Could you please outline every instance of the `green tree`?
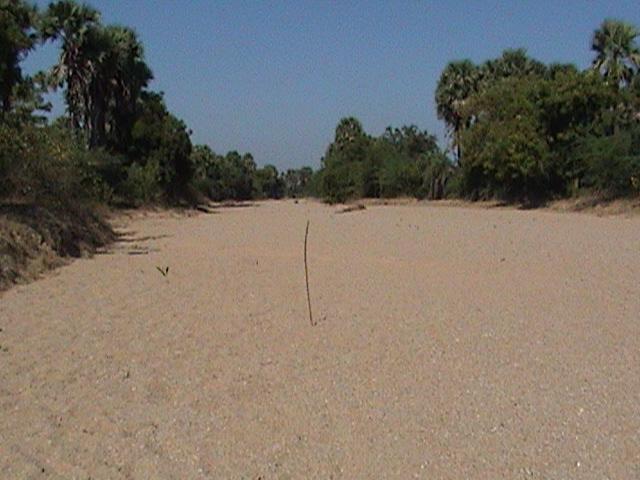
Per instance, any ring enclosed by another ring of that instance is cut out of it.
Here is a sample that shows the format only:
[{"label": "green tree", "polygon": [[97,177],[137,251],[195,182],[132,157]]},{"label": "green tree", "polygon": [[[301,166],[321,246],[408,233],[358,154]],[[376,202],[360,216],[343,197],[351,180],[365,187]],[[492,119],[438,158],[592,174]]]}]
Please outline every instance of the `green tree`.
[{"label": "green tree", "polygon": [[640,49],[635,40],[640,35],[640,31],[633,25],[619,20],[607,19],[602,24],[594,33],[592,43],[592,49],[596,54],[592,67],[614,85],[619,86],[628,85],[637,73],[640,66]]},{"label": "green tree", "polygon": [[496,82],[508,78],[530,76],[542,76],[546,74],[547,70],[545,65],[541,62],[529,57],[525,49],[506,49],[499,58],[486,61],[481,67],[482,88],[487,88],[491,86]]},{"label": "green tree", "polygon": [[209,170],[216,162],[216,153],[207,145],[194,145],[191,154],[191,162],[194,173],[194,178],[199,180],[207,178]]},{"label": "green tree", "polygon": [[462,168],[465,173],[465,192],[473,197],[500,197],[510,199],[536,200],[547,191],[549,172],[549,149],[544,136],[544,127],[540,119],[540,113],[535,94],[536,79],[514,77],[497,83],[482,94],[473,98],[466,107],[466,115],[472,115],[477,118],[472,127],[465,131],[462,138],[462,143],[465,149],[465,163]]},{"label": "green tree", "polygon": [[[373,163],[380,169],[377,176],[379,180],[379,195],[384,197],[407,196],[423,197],[430,194],[431,188],[425,188],[424,179],[430,164],[429,160],[435,153],[440,153],[435,136],[430,134],[426,131],[420,131],[417,126],[412,125],[399,128],[387,127],[383,135],[377,139],[371,150],[371,155],[377,159]],[[440,195],[433,192],[433,197]]]},{"label": "green tree", "polygon": [[43,17],[42,34],[45,39],[61,40],[61,47],[59,61],[52,69],[51,76],[54,87],[66,86],[64,94],[66,104],[72,127],[79,130],[85,125],[89,125],[87,108],[90,101],[89,90],[91,77],[95,69],[94,48],[90,48],[94,33],[99,23],[100,16],[96,10],[86,5],[80,5],[71,0],[62,0],[50,4]]},{"label": "green tree", "polygon": [[534,94],[539,107],[540,119],[544,129],[543,137],[548,144],[552,157],[552,165],[550,191],[558,194],[575,193],[585,172],[585,165],[573,152],[584,138],[591,135],[609,135],[616,129],[632,122],[632,113],[624,111],[626,105],[631,103],[621,99],[627,92],[619,92],[607,85],[605,80],[591,71],[583,72],[567,71],[547,80],[536,82]]},{"label": "green tree", "polygon": [[436,137],[426,131],[420,131],[416,125],[398,127],[393,129],[390,125],[385,131],[382,138],[393,146],[397,152],[401,153],[411,158],[416,159],[422,155],[438,150]]},{"label": "green tree", "polygon": [[35,47],[38,37],[37,30],[38,14],[35,6],[23,0],[0,0],[0,99],[2,112],[7,113],[12,110],[16,95],[20,93],[18,88],[24,81],[20,64],[31,50]]},{"label": "green tree", "polygon": [[142,165],[152,162],[157,163],[159,171],[159,181],[162,188],[170,197],[175,198],[186,195],[194,173],[191,158],[192,145],[190,138],[190,132],[184,123],[167,111],[161,94],[148,92],[143,92],[141,99],[140,113],[133,125],[131,137],[132,143],[128,156],[135,162]]},{"label": "green tree", "polygon": [[461,162],[462,152],[460,142],[460,136],[465,126],[463,119],[462,111],[471,96],[478,92],[481,79],[481,71],[471,60],[462,60],[449,63],[442,72],[436,88],[435,97],[438,118],[444,121],[446,125],[452,140],[452,146],[456,150],[458,162]]},{"label": "green tree", "polygon": [[400,154],[392,149],[385,148],[384,146],[378,145],[374,150],[374,154],[379,155],[379,162],[380,166],[377,175],[379,186],[379,196],[388,198],[406,195],[413,196],[419,196],[419,192],[422,182],[422,174],[419,163],[415,160]]},{"label": "green tree", "polygon": [[347,148],[353,143],[357,141],[364,136],[364,131],[361,122],[354,117],[347,117],[341,119],[335,130],[334,147],[340,150]]},{"label": "green tree", "polygon": [[553,80],[560,75],[574,75],[579,73],[579,71],[575,64],[553,63],[547,66],[545,74],[545,78]]},{"label": "green tree", "polygon": [[[432,191],[431,187],[425,188],[425,177],[431,156],[436,153],[440,153],[435,136],[420,130],[415,125],[405,126],[398,128],[388,127],[380,137],[374,138],[366,134],[356,119],[349,117],[340,121],[337,127],[334,142],[327,148],[327,152],[322,161],[322,166],[316,177],[321,185],[320,192],[329,202],[341,202],[351,198],[370,197],[394,197],[403,195],[421,197]],[[435,197],[442,193],[434,193]]]},{"label": "green tree", "polygon": [[256,193],[255,186],[256,182],[255,178],[257,169],[253,156],[249,153],[242,155],[236,151],[230,151],[224,156],[215,156],[215,160],[209,166],[207,173],[207,179],[209,183],[210,192],[209,196],[214,200],[219,201],[230,199],[237,200],[249,200],[253,198]]},{"label": "green tree", "polygon": [[285,188],[283,179],[280,176],[276,167],[272,165],[267,165],[262,168],[256,170],[254,180],[254,190],[259,198],[263,198],[278,199],[283,197]]},{"label": "green tree", "polygon": [[340,120],[335,131],[334,142],[327,147],[327,152],[322,161],[322,194],[332,202],[339,202],[365,195],[365,184],[369,184],[372,171],[369,154],[371,139],[365,133],[360,122],[352,116]]},{"label": "green tree", "polygon": [[[595,160],[584,153],[585,145],[593,145],[602,154],[597,158],[604,158],[602,165],[614,157],[609,153],[623,150],[628,143],[623,134],[636,124],[632,89],[619,90],[611,87],[606,81],[591,71],[579,72],[572,68],[565,68],[544,76],[515,76],[501,80],[472,98],[465,108],[465,113],[470,119],[470,126],[463,135],[463,144],[467,154],[465,163],[461,168],[462,192],[473,197],[494,197],[534,200],[555,195],[575,194],[582,185],[593,184]],[[609,138],[609,143],[586,142],[586,138]],[[611,161],[612,168],[620,163]]]},{"label": "green tree", "polygon": [[438,149],[425,154],[420,158],[420,169],[422,172],[422,186],[417,196],[433,200],[443,199],[447,194],[447,185],[453,173],[453,167],[450,160],[445,153]]},{"label": "green tree", "polygon": [[296,198],[309,193],[308,188],[314,175],[313,169],[310,167],[303,167],[298,169],[288,169],[283,176],[285,195],[291,198]]},{"label": "green tree", "polygon": [[[102,71],[98,80],[104,84],[100,89],[106,93],[105,126],[109,131],[108,141],[111,149],[122,152],[122,146],[130,143],[132,127],[138,110],[140,96],[153,78],[153,73],[146,63],[144,57],[144,49],[135,32],[129,28],[118,26],[110,26],[105,29],[108,39],[108,48],[105,59],[102,64]],[[97,143],[103,144],[106,139],[100,138]]]}]

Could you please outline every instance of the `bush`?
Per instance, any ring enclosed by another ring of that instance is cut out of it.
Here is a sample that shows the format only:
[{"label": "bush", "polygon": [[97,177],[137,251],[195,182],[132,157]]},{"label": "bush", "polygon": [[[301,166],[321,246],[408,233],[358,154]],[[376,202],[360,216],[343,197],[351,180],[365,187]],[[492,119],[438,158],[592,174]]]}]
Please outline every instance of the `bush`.
[{"label": "bush", "polygon": [[419,191],[423,181],[422,174],[417,163],[411,159],[401,156],[393,156],[386,159],[382,164],[379,175],[380,191],[380,196],[390,198],[405,195],[416,196],[420,195]]},{"label": "bush", "polygon": [[[171,199],[177,199],[185,196],[188,192],[194,172],[191,156],[192,148],[189,131],[183,122],[168,112],[160,94],[146,92],[142,97],[141,111],[132,128],[131,137],[132,144],[130,149],[129,156],[134,162],[144,166],[151,164],[157,165],[158,171],[157,181],[165,194]],[[148,177],[145,181],[149,181],[151,172],[156,167],[149,167]],[[137,171],[132,171],[133,175],[139,177],[144,175]]]},{"label": "bush", "polygon": [[431,200],[443,199],[447,194],[447,187],[453,171],[451,163],[448,157],[442,152],[436,151],[422,157],[420,163],[420,169],[422,172],[422,185],[418,193],[419,198],[427,198]]},{"label": "bush", "polygon": [[313,194],[314,180],[317,180],[312,168],[308,167],[304,167],[297,169],[288,169],[282,176],[284,187],[284,192],[287,197],[293,198]]},{"label": "bush", "polygon": [[585,172],[582,181],[582,186],[594,190],[598,193],[610,196],[620,196],[640,193],[640,127],[636,125],[633,129],[622,131],[610,136],[591,136],[584,139],[578,147],[575,153],[575,162],[583,166]]},{"label": "bush", "polygon": [[467,193],[467,188],[466,190],[465,183],[466,179],[464,173],[461,168],[451,168],[450,173],[446,181],[444,188],[443,198],[464,198]]},{"label": "bush", "polygon": [[153,203],[159,199],[162,193],[160,185],[160,168],[157,161],[152,160],[143,165],[136,163],[129,166],[126,171],[126,179],[121,186],[123,196],[130,202],[136,205]]},{"label": "bush", "polygon": [[73,202],[101,202],[111,200],[112,189],[104,180],[99,171],[99,165],[110,162],[110,157],[105,154],[87,151],[69,130],[57,127],[26,124],[17,127],[6,122],[0,125],[0,194],[3,198],[27,202],[37,201],[42,204],[55,206],[69,204]]},{"label": "bush", "polygon": [[254,190],[258,198],[263,198],[278,199],[283,197],[285,193],[285,184],[276,167],[272,165],[266,165],[265,167],[256,170],[254,174]]},{"label": "bush", "polygon": [[361,182],[360,165],[356,163],[337,163],[325,168],[320,179],[322,194],[329,203],[341,203],[353,198],[359,198],[361,195]]}]

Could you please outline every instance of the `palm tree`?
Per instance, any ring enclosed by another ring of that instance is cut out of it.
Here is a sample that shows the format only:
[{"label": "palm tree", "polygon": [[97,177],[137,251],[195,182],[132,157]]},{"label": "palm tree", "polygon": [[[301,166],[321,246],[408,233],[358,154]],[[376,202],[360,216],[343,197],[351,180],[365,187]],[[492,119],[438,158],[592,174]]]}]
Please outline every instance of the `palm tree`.
[{"label": "palm tree", "polygon": [[128,28],[117,26],[111,26],[106,29],[111,39],[110,54],[104,73],[107,78],[111,74],[109,81],[109,106],[108,119],[110,132],[116,145],[124,145],[129,143],[131,130],[135,117],[141,92],[146,88],[153,75],[150,69],[144,60],[144,52],[143,47],[135,32]]},{"label": "palm tree", "polygon": [[337,148],[341,149],[353,142],[358,138],[364,136],[364,131],[361,123],[356,117],[346,117],[341,119],[335,130],[335,137],[334,142]]},{"label": "palm tree", "polygon": [[528,56],[526,49],[510,49],[504,50],[501,56],[494,60],[489,60],[481,66],[483,83],[491,84],[501,79],[516,77],[522,77],[531,75],[538,76],[543,76],[547,69],[543,63]]},{"label": "palm tree", "polygon": [[144,61],[143,48],[134,31],[128,28],[117,26],[102,26],[96,11],[84,5],[79,5],[71,0],[62,0],[51,5],[47,13],[44,31],[48,38],[61,38],[62,45],[59,63],[52,69],[52,77],[56,86],[66,85],[65,96],[73,127],[86,131],[89,148],[107,145],[107,132],[112,134],[114,144],[121,145],[127,142],[134,118],[138,98],[152,77],[151,71]]},{"label": "palm tree", "polygon": [[594,33],[592,44],[592,49],[596,54],[591,68],[600,73],[603,77],[617,86],[629,85],[640,68],[640,49],[634,40],[640,35],[640,31],[633,25],[619,20],[607,19],[602,24]]},{"label": "palm tree", "polygon": [[464,126],[462,110],[468,99],[478,91],[480,79],[480,70],[471,60],[463,60],[449,63],[442,72],[436,90],[435,96],[438,118],[444,120],[446,124],[452,139],[452,144],[457,150],[458,163],[461,159],[460,134]]},{"label": "palm tree", "polygon": [[577,75],[579,71],[575,64],[561,63],[550,63],[546,69],[545,78],[553,80],[554,79],[561,75]]},{"label": "palm tree", "polygon": [[87,5],[80,5],[72,0],[61,0],[49,5],[43,20],[42,33],[45,39],[60,39],[62,43],[60,57],[58,62],[51,71],[51,77],[54,88],[59,88],[66,84],[65,99],[72,126],[78,130],[88,123],[87,107],[89,103],[88,93],[92,72],[95,68],[87,50],[88,39],[99,24],[99,13]]}]

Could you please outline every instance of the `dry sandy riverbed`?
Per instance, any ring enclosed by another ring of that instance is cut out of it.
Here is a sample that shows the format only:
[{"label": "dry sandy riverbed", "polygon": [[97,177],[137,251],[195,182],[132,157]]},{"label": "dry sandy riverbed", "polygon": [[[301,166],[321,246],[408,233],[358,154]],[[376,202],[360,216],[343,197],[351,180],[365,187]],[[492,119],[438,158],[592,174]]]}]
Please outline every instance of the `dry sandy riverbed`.
[{"label": "dry sandy riverbed", "polygon": [[[380,206],[340,215],[331,206],[286,201],[219,210],[214,214],[183,217],[163,212],[135,218],[122,225],[126,238],[104,254],[71,264],[30,285],[16,287],[0,296],[0,478],[418,478],[627,479],[640,478],[640,219],[531,211],[414,206]],[[309,246],[312,303],[319,324],[311,328],[307,318],[302,248],[307,217],[311,222]],[[166,279],[155,267],[170,267]]]}]

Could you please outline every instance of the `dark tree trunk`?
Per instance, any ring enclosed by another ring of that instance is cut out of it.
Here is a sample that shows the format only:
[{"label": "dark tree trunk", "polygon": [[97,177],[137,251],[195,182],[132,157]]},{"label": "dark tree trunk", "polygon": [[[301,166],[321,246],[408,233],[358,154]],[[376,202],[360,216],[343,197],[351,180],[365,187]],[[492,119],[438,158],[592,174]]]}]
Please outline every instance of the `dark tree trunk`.
[{"label": "dark tree trunk", "polygon": [[89,148],[92,149],[104,146],[106,137],[106,120],[105,99],[102,90],[98,88],[93,97],[92,101],[89,126],[90,130],[89,141]]}]

